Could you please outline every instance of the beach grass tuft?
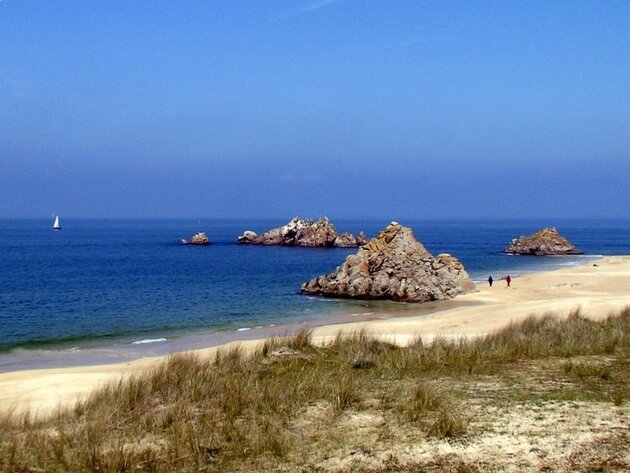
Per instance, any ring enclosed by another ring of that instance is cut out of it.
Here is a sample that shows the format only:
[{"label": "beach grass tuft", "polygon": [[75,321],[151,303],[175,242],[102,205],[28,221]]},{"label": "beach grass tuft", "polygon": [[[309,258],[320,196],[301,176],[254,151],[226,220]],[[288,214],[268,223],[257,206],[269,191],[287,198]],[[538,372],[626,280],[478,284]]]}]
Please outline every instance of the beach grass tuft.
[{"label": "beach grass tuft", "polygon": [[303,328],[295,334],[288,338],[287,345],[290,348],[298,350],[302,350],[310,348],[312,340],[312,329],[308,328]]}]

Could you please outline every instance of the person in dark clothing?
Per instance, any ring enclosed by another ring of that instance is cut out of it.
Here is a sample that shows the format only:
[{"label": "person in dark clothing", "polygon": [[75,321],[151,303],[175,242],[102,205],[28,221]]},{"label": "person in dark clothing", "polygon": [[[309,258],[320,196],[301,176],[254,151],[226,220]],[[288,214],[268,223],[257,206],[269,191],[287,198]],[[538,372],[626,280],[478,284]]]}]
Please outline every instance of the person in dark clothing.
[{"label": "person in dark clothing", "polygon": [[488,279],[489,286],[492,287],[493,281],[493,280],[492,276],[489,276]]},{"label": "person in dark clothing", "polygon": [[512,279],[510,275],[507,275],[505,279],[507,284],[507,287],[510,287],[511,281]]}]

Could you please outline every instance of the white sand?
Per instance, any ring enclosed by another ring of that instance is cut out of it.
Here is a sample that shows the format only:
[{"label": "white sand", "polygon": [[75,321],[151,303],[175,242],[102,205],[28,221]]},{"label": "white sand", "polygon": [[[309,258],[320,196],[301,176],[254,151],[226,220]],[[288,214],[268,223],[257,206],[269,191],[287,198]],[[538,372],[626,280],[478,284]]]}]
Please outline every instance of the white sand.
[{"label": "white sand", "polygon": [[[513,279],[511,288],[507,288],[504,281],[496,281],[492,289],[486,284],[478,286],[478,292],[458,297],[457,301],[467,301],[471,304],[436,311],[431,314],[317,327],[313,334],[315,343],[324,343],[341,331],[348,332],[364,329],[376,336],[402,344],[418,336],[426,337],[443,336],[451,337],[480,335],[497,330],[509,322],[521,319],[531,314],[543,314],[549,312],[565,315],[576,309],[581,309],[585,315],[598,319],[630,305],[630,256],[617,256],[588,262],[584,265],[554,271],[531,274]],[[23,371],[0,374],[0,409],[12,411],[28,409],[35,415],[51,413],[58,407],[68,407],[100,385],[149,367],[162,359],[153,358],[122,364]],[[240,344],[246,349],[254,349],[261,341],[231,342],[229,345]],[[216,347],[198,351],[205,356],[215,354]]]}]

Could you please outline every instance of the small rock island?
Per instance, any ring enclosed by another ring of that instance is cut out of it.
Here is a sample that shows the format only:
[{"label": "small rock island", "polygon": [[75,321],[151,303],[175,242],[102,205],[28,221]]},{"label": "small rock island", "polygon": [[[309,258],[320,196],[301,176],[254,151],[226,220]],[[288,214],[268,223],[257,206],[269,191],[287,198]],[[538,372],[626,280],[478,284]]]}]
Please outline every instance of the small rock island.
[{"label": "small rock island", "polygon": [[182,245],[209,245],[210,241],[206,233],[204,232],[199,232],[192,236],[193,237],[189,240],[182,239],[181,242]]},{"label": "small rock island", "polygon": [[355,236],[349,233],[344,233],[338,234],[334,226],[326,217],[322,218],[315,222],[307,219],[300,219],[296,217],[285,225],[281,227],[270,230],[260,235],[250,230],[245,231],[242,235],[238,237],[238,243],[242,244],[263,245],[278,245],[308,247],[357,247],[367,243],[367,236],[362,232]]},{"label": "small rock island", "polygon": [[458,295],[474,291],[475,287],[460,261],[448,254],[443,254],[433,257],[420,242],[416,240],[411,229],[393,221],[374,238],[360,248],[356,254],[348,256],[343,264],[332,273],[312,279],[301,286],[301,293],[331,297],[366,299],[384,299],[406,302],[424,302],[449,299]]},{"label": "small rock island", "polygon": [[512,240],[511,244],[505,248],[504,253],[520,255],[551,256],[554,255],[567,255],[584,254],[578,249],[567,239],[559,234],[555,227],[545,228],[529,236],[522,236]]}]

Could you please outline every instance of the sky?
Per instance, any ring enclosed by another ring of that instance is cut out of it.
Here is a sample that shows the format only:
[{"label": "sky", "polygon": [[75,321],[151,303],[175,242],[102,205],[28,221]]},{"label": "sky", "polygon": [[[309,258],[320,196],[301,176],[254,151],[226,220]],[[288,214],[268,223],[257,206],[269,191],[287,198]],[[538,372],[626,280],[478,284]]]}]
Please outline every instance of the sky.
[{"label": "sky", "polygon": [[279,218],[328,216],[332,218],[630,218],[630,1],[487,1],[347,0],[95,1],[0,0],[0,218],[48,218],[55,213],[67,218]]}]

